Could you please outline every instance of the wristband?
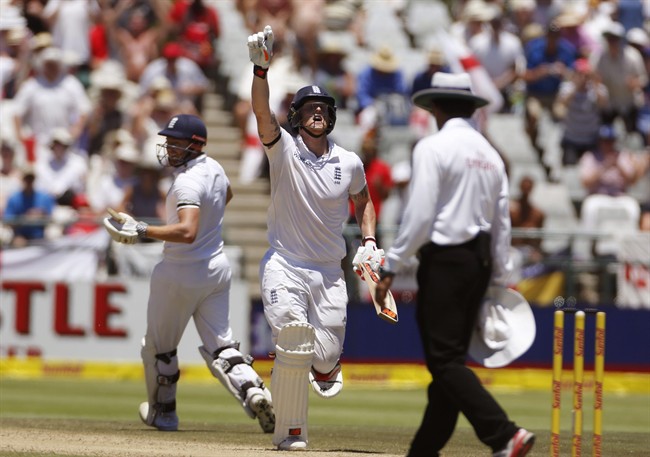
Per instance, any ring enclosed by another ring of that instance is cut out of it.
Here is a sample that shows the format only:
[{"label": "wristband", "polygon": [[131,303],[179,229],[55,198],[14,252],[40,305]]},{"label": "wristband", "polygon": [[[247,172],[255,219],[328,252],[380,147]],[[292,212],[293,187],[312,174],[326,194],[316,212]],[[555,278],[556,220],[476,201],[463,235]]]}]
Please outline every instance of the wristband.
[{"label": "wristband", "polygon": [[144,222],[137,222],[137,223],[135,228],[139,238],[142,238],[146,237],[147,232],[148,228],[148,224]]},{"label": "wristband", "polygon": [[361,245],[364,246],[365,246],[366,242],[371,241],[375,243],[376,246],[377,242],[376,244],[376,238],[373,236],[366,236],[364,237],[363,237]]},{"label": "wristband", "polygon": [[268,71],[268,68],[264,68],[258,65],[254,65],[253,70],[254,75],[262,79],[266,79]]}]

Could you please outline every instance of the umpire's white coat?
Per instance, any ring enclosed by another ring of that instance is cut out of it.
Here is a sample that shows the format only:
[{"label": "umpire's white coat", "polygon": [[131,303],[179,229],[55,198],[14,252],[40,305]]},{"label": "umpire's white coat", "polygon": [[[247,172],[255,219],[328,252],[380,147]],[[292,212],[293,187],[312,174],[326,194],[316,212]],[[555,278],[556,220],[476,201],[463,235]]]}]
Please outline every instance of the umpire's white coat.
[{"label": "umpire's white coat", "polygon": [[331,371],[341,355],[345,333],[347,294],[341,263],[346,254],[346,247],[342,232],[349,215],[349,196],[360,192],[366,184],[362,161],[357,155],[330,142],[329,151],[319,158],[309,150],[300,137],[293,137],[282,128],[280,140],[266,151],[270,162],[271,202],[268,212],[268,236],[270,247],[261,264],[262,293],[265,315],[272,329],[274,345],[280,328],[290,322],[301,321],[313,324],[316,334],[314,368],[323,374]]}]

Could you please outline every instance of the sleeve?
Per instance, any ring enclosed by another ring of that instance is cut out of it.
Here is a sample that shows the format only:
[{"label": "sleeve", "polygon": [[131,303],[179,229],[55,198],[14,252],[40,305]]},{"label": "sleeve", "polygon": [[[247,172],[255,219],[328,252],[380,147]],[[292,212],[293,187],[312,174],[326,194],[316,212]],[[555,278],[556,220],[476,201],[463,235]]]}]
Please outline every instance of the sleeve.
[{"label": "sleeve", "polygon": [[18,204],[17,200],[18,200],[17,194],[12,194],[7,201],[3,214],[3,219],[8,220],[15,218],[19,214]]},{"label": "sleeve", "polygon": [[177,204],[177,210],[190,207],[200,208],[201,198],[200,185],[197,181],[192,179],[187,173],[181,173],[176,179],[171,190],[176,198]]},{"label": "sleeve", "polygon": [[356,154],[352,154],[354,155],[354,163],[352,173],[352,177],[349,192],[350,195],[355,195],[363,190],[367,183],[362,161],[360,159]]},{"label": "sleeve", "polygon": [[413,153],[413,174],[409,188],[409,198],[404,212],[403,219],[396,238],[386,257],[385,269],[398,273],[403,264],[411,257],[425,244],[430,241],[436,216],[436,210],[438,201],[441,177],[440,165],[435,151],[421,141],[416,146]]},{"label": "sleeve", "polygon": [[491,229],[491,252],[493,260],[493,268],[491,282],[494,285],[506,287],[513,269],[512,263],[510,258],[511,236],[511,223],[509,211],[509,196],[508,192],[509,186],[508,179],[504,168],[501,188],[497,199],[495,203],[495,211]]}]

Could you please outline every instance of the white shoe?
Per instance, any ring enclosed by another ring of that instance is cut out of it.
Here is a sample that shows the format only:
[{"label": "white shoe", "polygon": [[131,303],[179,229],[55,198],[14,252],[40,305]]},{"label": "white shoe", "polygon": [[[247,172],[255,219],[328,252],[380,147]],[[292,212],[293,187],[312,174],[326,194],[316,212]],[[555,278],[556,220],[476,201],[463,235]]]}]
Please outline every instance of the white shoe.
[{"label": "white shoe", "polygon": [[152,408],[147,402],[142,402],[139,407],[139,415],[142,421],[147,425],[156,428],[161,431],[177,431],[179,421],[175,410],[166,412],[158,411],[155,404]]},{"label": "white shoe", "polygon": [[513,437],[509,441],[504,449],[493,453],[493,457],[523,457],[532,449],[535,439],[535,435],[532,433],[522,428],[519,428]]},{"label": "white shoe", "polygon": [[305,450],[307,447],[307,442],[300,436],[289,436],[281,442],[278,446],[278,450],[289,451],[296,451]]},{"label": "white shoe", "polygon": [[271,401],[262,393],[261,389],[257,389],[260,391],[251,394],[248,400],[248,405],[250,409],[255,415],[264,433],[273,433],[275,428],[275,415]]},{"label": "white shoe", "polygon": [[331,398],[337,395],[341,392],[343,385],[343,380],[341,366],[338,362],[334,369],[330,373],[324,374],[318,373],[312,368],[309,373],[309,380],[316,394],[324,398]]}]

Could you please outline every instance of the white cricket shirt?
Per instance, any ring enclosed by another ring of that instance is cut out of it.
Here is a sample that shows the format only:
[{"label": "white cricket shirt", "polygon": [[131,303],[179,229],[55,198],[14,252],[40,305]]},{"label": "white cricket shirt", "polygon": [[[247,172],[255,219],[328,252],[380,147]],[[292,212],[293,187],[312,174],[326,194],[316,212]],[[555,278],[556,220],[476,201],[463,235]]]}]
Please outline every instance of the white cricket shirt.
[{"label": "white cricket shirt", "polygon": [[269,245],[282,255],[293,260],[310,263],[323,263],[340,262],[346,253],[345,241],[342,234],[344,225],[349,218],[349,196],[360,192],[366,184],[362,161],[357,155],[338,146],[330,141],[329,151],[319,158],[306,147],[301,137],[292,137],[290,133],[282,128],[281,139],[267,151],[270,165],[271,193],[271,203],[267,215]]},{"label": "white cricket shirt", "polygon": [[164,242],[163,255],[165,259],[177,261],[190,262],[212,258],[222,252],[223,245],[222,228],[226,204],[229,181],[222,166],[216,160],[202,155],[190,161],[185,165],[174,170],[174,180],[167,194],[166,202],[167,224],[174,224],[179,222],[177,210],[186,207],[195,207],[200,209],[199,227],[195,241],[191,244],[171,242]]},{"label": "white cricket shirt", "polygon": [[512,269],[509,258],[511,228],[508,205],[508,181],[503,160],[489,142],[464,119],[454,118],[446,122],[440,131],[419,141],[413,151],[413,173],[409,188],[409,198],[398,234],[386,257],[385,269],[398,272],[404,262],[416,253],[422,246],[431,241],[438,245],[458,245],[473,239],[481,230],[492,234],[493,278],[493,284],[505,285]]}]

